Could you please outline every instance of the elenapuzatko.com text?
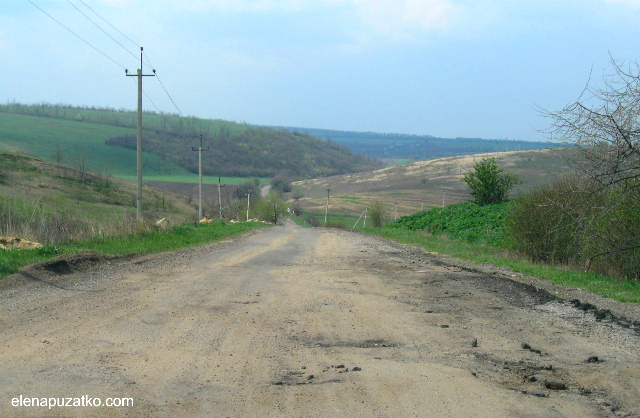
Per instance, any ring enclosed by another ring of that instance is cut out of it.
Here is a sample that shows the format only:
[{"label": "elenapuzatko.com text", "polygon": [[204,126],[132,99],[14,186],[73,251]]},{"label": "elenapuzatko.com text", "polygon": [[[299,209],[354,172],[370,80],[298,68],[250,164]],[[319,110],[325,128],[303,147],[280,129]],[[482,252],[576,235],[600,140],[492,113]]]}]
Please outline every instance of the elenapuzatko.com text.
[{"label": "elenapuzatko.com text", "polygon": [[132,407],[134,402],[132,398],[108,398],[104,399],[96,397],[90,397],[86,395],[79,397],[26,397],[22,395],[11,399],[11,405],[14,407],[42,407],[50,409],[61,407]]}]

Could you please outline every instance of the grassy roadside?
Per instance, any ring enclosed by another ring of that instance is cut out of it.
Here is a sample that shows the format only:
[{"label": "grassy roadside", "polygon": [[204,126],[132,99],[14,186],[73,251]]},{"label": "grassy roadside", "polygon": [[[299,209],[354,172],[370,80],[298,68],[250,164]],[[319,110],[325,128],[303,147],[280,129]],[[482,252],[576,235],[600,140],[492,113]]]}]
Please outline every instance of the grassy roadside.
[{"label": "grassy roadside", "polygon": [[139,234],[134,234],[115,237],[94,237],[90,239],[81,241],[73,241],[60,245],[47,245],[37,250],[0,250],[0,280],[29,264],[45,261],[59,255],[76,253],[82,250],[92,250],[103,254],[116,255],[151,253],[176,250],[220,240],[266,226],[265,224],[255,222],[230,224],[228,223],[216,222],[209,224],[199,224],[196,228],[192,225],[177,225],[165,232],[152,230]]},{"label": "grassy roadside", "polygon": [[[347,229],[352,229],[359,217],[359,216],[341,213],[333,213],[329,212],[327,216],[327,227]],[[299,216],[291,216],[290,218],[296,223],[301,226],[309,227],[312,226],[324,226],[324,212],[306,211]],[[363,222],[361,219],[357,228],[358,230],[362,229]]]},{"label": "grassy roadside", "polygon": [[391,239],[400,242],[420,246],[431,252],[446,254],[479,263],[488,263],[500,267],[508,268],[516,272],[550,280],[553,284],[582,289],[596,294],[623,302],[640,303],[640,282],[623,281],[598,274],[573,271],[559,267],[537,264],[527,261],[512,254],[506,250],[483,244],[467,242],[442,236],[430,236],[421,231],[414,231],[401,229],[373,228],[366,228],[364,232]]}]

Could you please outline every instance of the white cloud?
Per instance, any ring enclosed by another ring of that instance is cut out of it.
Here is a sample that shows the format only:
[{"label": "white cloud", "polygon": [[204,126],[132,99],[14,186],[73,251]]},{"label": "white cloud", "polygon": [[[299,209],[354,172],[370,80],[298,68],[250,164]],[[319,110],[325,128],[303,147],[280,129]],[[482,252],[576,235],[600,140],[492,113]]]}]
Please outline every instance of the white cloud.
[{"label": "white cloud", "polygon": [[458,8],[449,0],[352,0],[364,23],[373,27],[379,32],[398,35],[407,34],[414,30],[425,30],[443,28],[449,25],[458,13]]}]

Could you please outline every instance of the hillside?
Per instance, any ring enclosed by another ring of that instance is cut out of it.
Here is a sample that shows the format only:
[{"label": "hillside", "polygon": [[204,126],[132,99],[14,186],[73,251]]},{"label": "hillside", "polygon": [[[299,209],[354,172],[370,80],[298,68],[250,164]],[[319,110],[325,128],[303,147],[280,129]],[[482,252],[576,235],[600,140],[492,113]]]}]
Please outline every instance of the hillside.
[{"label": "hillside", "polygon": [[423,209],[463,202],[470,199],[467,186],[462,179],[465,174],[470,171],[474,163],[488,156],[496,158],[502,167],[520,176],[523,182],[514,189],[514,195],[540,185],[546,184],[571,171],[566,159],[572,151],[567,149],[504,152],[491,154],[481,154],[422,161],[402,166],[390,167],[378,170],[297,182],[293,183],[294,188],[302,194],[303,198],[299,200],[299,205],[308,210],[324,212],[327,192],[327,187],[331,187],[330,211],[359,214],[370,201],[381,200],[385,203],[392,219],[396,216],[396,206],[398,216],[407,215]]},{"label": "hillside", "polygon": [[[0,151],[0,235],[14,235],[43,242],[55,242],[69,238],[82,237],[100,232],[108,234],[124,232],[123,228],[132,223],[135,216],[135,185],[129,182],[89,172],[81,173],[73,168],[59,165],[37,158]],[[181,223],[194,217],[197,209],[183,197],[144,186],[143,192],[144,214],[150,220],[169,218],[175,223]]]},{"label": "hillside", "polygon": [[354,152],[382,159],[409,160],[426,160],[447,157],[485,153],[542,149],[551,147],[549,143],[529,141],[470,138],[442,138],[426,135],[391,134],[386,133],[340,131],[336,130],[290,127],[285,127],[287,131],[305,133],[319,138],[328,139],[345,146]]},{"label": "hillside", "polygon": [[[253,127],[229,122],[146,112],[143,116],[144,175],[184,176],[198,171],[198,158],[192,147],[199,145],[199,136],[203,135],[205,147],[211,148],[203,156],[203,174],[215,176],[273,177],[281,173],[300,178],[316,177],[368,170],[381,167],[380,163],[368,157],[354,154],[345,147],[304,134],[266,128]],[[110,170],[116,176],[135,176],[136,121],[134,112],[109,109],[82,108],[60,105],[26,105],[11,103],[0,106],[0,147],[46,159],[76,164],[84,163],[95,172]]]}]

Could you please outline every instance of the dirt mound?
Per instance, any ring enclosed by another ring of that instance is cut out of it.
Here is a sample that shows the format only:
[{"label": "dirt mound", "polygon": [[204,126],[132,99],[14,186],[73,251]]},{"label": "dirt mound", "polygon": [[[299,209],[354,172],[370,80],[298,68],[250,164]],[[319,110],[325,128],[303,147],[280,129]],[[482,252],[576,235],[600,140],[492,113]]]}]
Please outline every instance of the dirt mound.
[{"label": "dirt mound", "polygon": [[73,273],[88,271],[105,262],[116,259],[127,258],[101,254],[97,252],[85,250],[75,254],[65,254],[46,261],[29,265],[24,267],[17,272],[3,279],[0,283],[0,290],[16,289],[26,285],[28,283],[33,283],[37,282],[64,289],[67,277],[72,277]]},{"label": "dirt mound", "polygon": [[83,251],[76,254],[70,254],[62,255],[50,260],[28,266],[23,270],[31,273],[46,272],[58,275],[65,275],[88,270],[96,264],[114,258],[113,256],[109,256],[93,251]]}]

